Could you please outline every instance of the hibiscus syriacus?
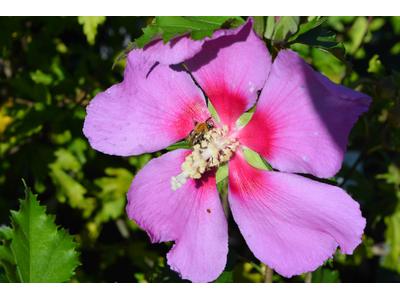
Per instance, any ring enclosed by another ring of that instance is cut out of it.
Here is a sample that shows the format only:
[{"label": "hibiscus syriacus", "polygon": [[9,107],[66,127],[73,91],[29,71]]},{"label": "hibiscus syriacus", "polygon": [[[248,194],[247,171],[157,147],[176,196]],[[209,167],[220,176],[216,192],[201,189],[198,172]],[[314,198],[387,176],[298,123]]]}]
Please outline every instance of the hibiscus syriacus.
[{"label": "hibiscus syriacus", "polygon": [[[193,41],[186,35],[163,45],[161,41],[156,41],[141,50],[129,52],[123,82],[96,96],[89,105],[83,130],[93,148],[106,154],[128,156],[157,151],[187,137],[194,127],[193,120],[203,122],[210,117],[202,89],[220,117],[212,120],[214,125],[193,149],[178,149],[151,160],[135,177],[127,194],[127,215],[149,234],[152,242],[176,241],[167,257],[167,262],[182,278],[197,282],[208,282],[216,279],[225,268],[228,250],[228,226],[216,185],[216,169],[223,164],[228,164],[228,197],[233,217],[249,247],[258,259],[284,276],[289,277],[314,270],[333,254],[339,245],[342,253],[351,254],[360,242],[366,222],[357,203],[340,188],[315,181],[293,173],[307,173],[324,178],[332,177],[339,171],[345,153],[348,134],[358,117],[368,109],[371,98],[361,93],[334,83],[319,73],[312,70],[297,53],[284,50],[279,52],[273,64],[266,46],[252,30],[253,20],[249,17],[245,25],[232,30],[217,30],[212,37],[199,41]],[[248,148],[260,154],[276,171],[265,171],[249,165],[243,152]],[[254,114],[248,124],[244,126],[237,121],[241,115],[255,105],[258,101]],[[195,84],[190,75],[194,78],[202,90]],[[176,63],[183,62],[187,69]],[[257,90],[262,90],[258,100]]]}]

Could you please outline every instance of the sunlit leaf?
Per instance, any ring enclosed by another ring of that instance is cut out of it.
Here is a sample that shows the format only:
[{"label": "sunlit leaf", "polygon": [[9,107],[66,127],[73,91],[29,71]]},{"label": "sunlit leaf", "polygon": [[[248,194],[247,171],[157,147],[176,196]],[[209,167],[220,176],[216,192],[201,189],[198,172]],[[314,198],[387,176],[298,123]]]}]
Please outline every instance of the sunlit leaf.
[{"label": "sunlit leaf", "polygon": [[30,72],[30,75],[33,81],[38,84],[38,83],[42,83],[46,85],[48,85],[52,83],[53,79],[51,75],[43,73],[41,70],[36,70],[36,72]]},{"label": "sunlit leaf", "polygon": [[248,148],[244,149],[243,148],[243,153],[247,162],[254,167],[263,170],[270,171],[274,170],[272,168],[259,154],[252,150]]},{"label": "sunlit leaf", "polygon": [[73,242],[73,236],[69,235],[65,229],[58,230],[58,226],[54,224],[55,216],[45,214],[46,207],[40,205],[36,195],[26,188],[26,195],[25,200],[20,200],[21,204],[19,212],[11,211],[11,223],[12,227],[0,228],[0,239],[3,243],[0,247],[0,261],[6,271],[7,279],[11,282],[46,282],[48,283],[68,281],[70,277],[74,274],[74,269],[81,263],[77,260],[79,253],[74,251],[77,243]]},{"label": "sunlit leaf", "polygon": [[336,43],[335,40],[336,34],[332,32],[328,31],[320,26],[312,29],[300,35],[295,39],[290,41],[286,46],[290,46],[292,44],[296,43],[300,43],[308,45],[330,53],[338,59],[344,64],[345,64],[347,68],[351,70],[351,66],[349,62],[345,58],[345,54],[346,50],[342,43]]},{"label": "sunlit leaf", "polygon": [[399,262],[400,256],[400,210],[398,210],[391,215],[384,218],[384,221],[387,227],[385,233],[386,244],[390,247],[390,253],[386,256],[382,262],[382,266],[396,271],[400,274],[400,260]]},{"label": "sunlit leaf", "polygon": [[225,179],[229,175],[228,164],[226,163],[222,163],[218,168],[216,174],[216,182],[217,184]]},{"label": "sunlit leaf", "polygon": [[375,77],[381,77],[385,75],[385,67],[384,67],[379,59],[379,55],[375,54],[370,60],[369,63],[369,67],[367,71],[370,73],[373,73]]},{"label": "sunlit leaf", "polygon": [[85,208],[85,199],[84,195],[86,192],[86,188],[73,178],[68,171],[77,172],[81,169],[81,165],[76,157],[72,153],[65,149],[61,148],[54,153],[58,159],[53,163],[49,164],[49,168],[51,169],[50,176],[54,184],[57,188],[57,197],[60,202],[64,202],[69,198],[69,203],[73,208],[77,207],[82,209]]},{"label": "sunlit leaf", "polygon": [[101,201],[101,208],[97,215],[97,217],[101,219],[102,222],[106,222],[110,219],[116,219],[122,215],[125,211],[126,201],[126,194],[131,184],[132,180],[134,176],[131,172],[123,168],[105,168],[105,173],[110,177],[103,177],[99,178],[94,181],[95,185],[101,188],[101,192],[97,194]]},{"label": "sunlit leaf", "polygon": [[357,50],[362,42],[366,33],[367,28],[368,24],[367,18],[363,16],[359,16],[361,17],[357,17],[353,24],[348,33],[349,38],[350,37],[349,41],[345,41],[344,44],[348,53],[353,56]]},{"label": "sunlit leaf", "polygon": [[97,27],[102,24],[103,24],[107,17],[103,16],[78,16],[78,23],[82,25],[83,25],[83,31],[86,36],[87,40],[90,45],[94,45],[95,41],[95,38],[97,34]]}]

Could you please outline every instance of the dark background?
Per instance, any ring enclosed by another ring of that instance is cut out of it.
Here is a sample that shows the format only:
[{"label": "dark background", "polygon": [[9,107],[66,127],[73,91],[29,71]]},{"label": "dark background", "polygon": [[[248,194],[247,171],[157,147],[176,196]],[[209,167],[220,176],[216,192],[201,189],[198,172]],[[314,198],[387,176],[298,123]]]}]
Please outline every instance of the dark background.
[{"label": "dark background", "polygon": [[[22,177],[51,215],[56,215],[56,224],[68,229],[78,243],[79,259],[82,265],[76,269],[71,282],[181,282],[180,278],[165,264],[165,256],[173,243],[151,244],[148,235],[127,218],[125,211],[126,193],[134,176],[152,157],[159,156],[162,152],[125,158],[107,155],[92,150],[82,132],[86,104],[99,92],[123,80],[124,60],[111,69],[115,60],[128,44],[143,33],[141,29],[153,18],[147,17],[107,17],[85,31],[85,27],[89,22],[80,20],[76,17],[0,17],[0,226],[9,226],[10,210],[19,210],[19,199],[25,199]],[[339,251],[327,263],[312,274],[312,282],[400,282],[400,214],[399,210],[400,190],[400,106],[399,102],[400,68],[400,17],[332,17],[323,25],[337,34],[336,41],[343,41],[347,51],[347,60],[353,64],[353,71],[349,72],[344,65],[330,54],[302,45],[293,46],[310,65],[336,82],[366,93],[374,98],[369,111],[361,117],[350,134],[347,154],[340,172],[335,177],[341,186],[360,204],[363,215],[367,220],[363,242],[351,256],[341,255]],[[248,248],[231,216],[229,220],[230,252],[226,271],[233,272],[233,282],[264,282],[263,267]],[[288,279],[274,273],[273,282],[305,282],[306,274]],[[94,39],[89,36],[98,30]]]}]

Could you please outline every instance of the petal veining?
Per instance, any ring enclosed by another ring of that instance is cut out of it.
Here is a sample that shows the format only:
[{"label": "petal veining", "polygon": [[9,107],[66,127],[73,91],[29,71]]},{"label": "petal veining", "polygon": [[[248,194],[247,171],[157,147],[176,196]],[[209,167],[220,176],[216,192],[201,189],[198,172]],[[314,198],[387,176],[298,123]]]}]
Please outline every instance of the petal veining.
[{"label": "petal veining", "polygon": [[255,169],[244,161],[239,152],[229,165],[229,201],[233,216],[238,226],[249,247],[256,257],[283,276],[289,277],[311,271],[317,268],[336,251],[338,244],[341,249],[341,253],[352,254],[353,250],[361,243],[361,238],[366,222],[362,216],[358,203],[345,193],[342,189],[305,178],[299,175]]},{"label": "petal veining", "polygon": [[153,242],[172,241],[176,242],[167,256],[168,262],[172,269],[179,273],[183,279],[188,279],[194,282],[208,282],[216,279],[222,272],[225,266],[228,252],[228,236],[227,221],[220,200],[216,186],[215,173],[211,171],[205,174],[199,180],[190,179],[177,191],[171,191],[171,177],[180,172],[181,165],[192,150],[175,150],[152,160],[135,176],[127,196],[129,201],[127,208],[128,216],[147,232]]},{"label": "petal veining", "polygon": [[187,136],[194,127],[192,117],[198,120],[204,120],[210,116],[206,106],[202,91],[196,86],[190,76],[182,66],[170,67],[143,60],[137,51],[131,51],[128,56],[123,82],[113,86],[104,92],[97,94],[87,107],[87,116],[85,120],[83,131],[93,148],[107,154],[126,156],[158,151]]},{"label": "petal veining", "polygon": [[284,172],[309,173],[319,177],[331,177],[339,171],[345,153],[349,132],[361,114],[367,111],[372,99],[364,94],[334,83],[319,73],[313,71],[297,53],[290,51],[280,51],[272,66],[270,75],[260,96],[255,113],[249,123],[236,134],[241,143],[263,156],[274,168]]},{"label": "petal veining", "polygon": [[258,97],[257,92],[263,87],[271,66],[271,58],[265,45],[252,29],[253,23],[252,18],[248,18],[247,23],[231,31],[232,35],[220,37],[211,41],[205,42],[201,51],[190,60],[185,61],[185,64],[195,79],[203,89],[218,113],[222,124],[227,125],[231,128],[235,128],[235,123],[242,113],[251,108],[255,103]]}]

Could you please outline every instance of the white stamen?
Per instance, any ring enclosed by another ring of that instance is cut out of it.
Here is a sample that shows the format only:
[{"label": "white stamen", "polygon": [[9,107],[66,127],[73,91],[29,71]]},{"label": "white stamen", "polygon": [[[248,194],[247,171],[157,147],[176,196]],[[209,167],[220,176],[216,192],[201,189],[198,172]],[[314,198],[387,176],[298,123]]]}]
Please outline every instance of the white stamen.
[{"label": "white stamen", "polygon": [[193,152],[185,158],[185,162],[182,163],[181,168],[183,172],[176,177],[172,176],[171,179],[171,189],[175,191],[183,186],[187,182],[187,178],[197,179],[201,178],[202,174],[214,167],[218,167],[222,163],[230,160],[233,154],[236,150],[239,143],[235,138],[227,139],[223,138],[227,135],[229,128],[225,125],[221,128],[213,128],[206,133],[200,143],[193,146]]}]

